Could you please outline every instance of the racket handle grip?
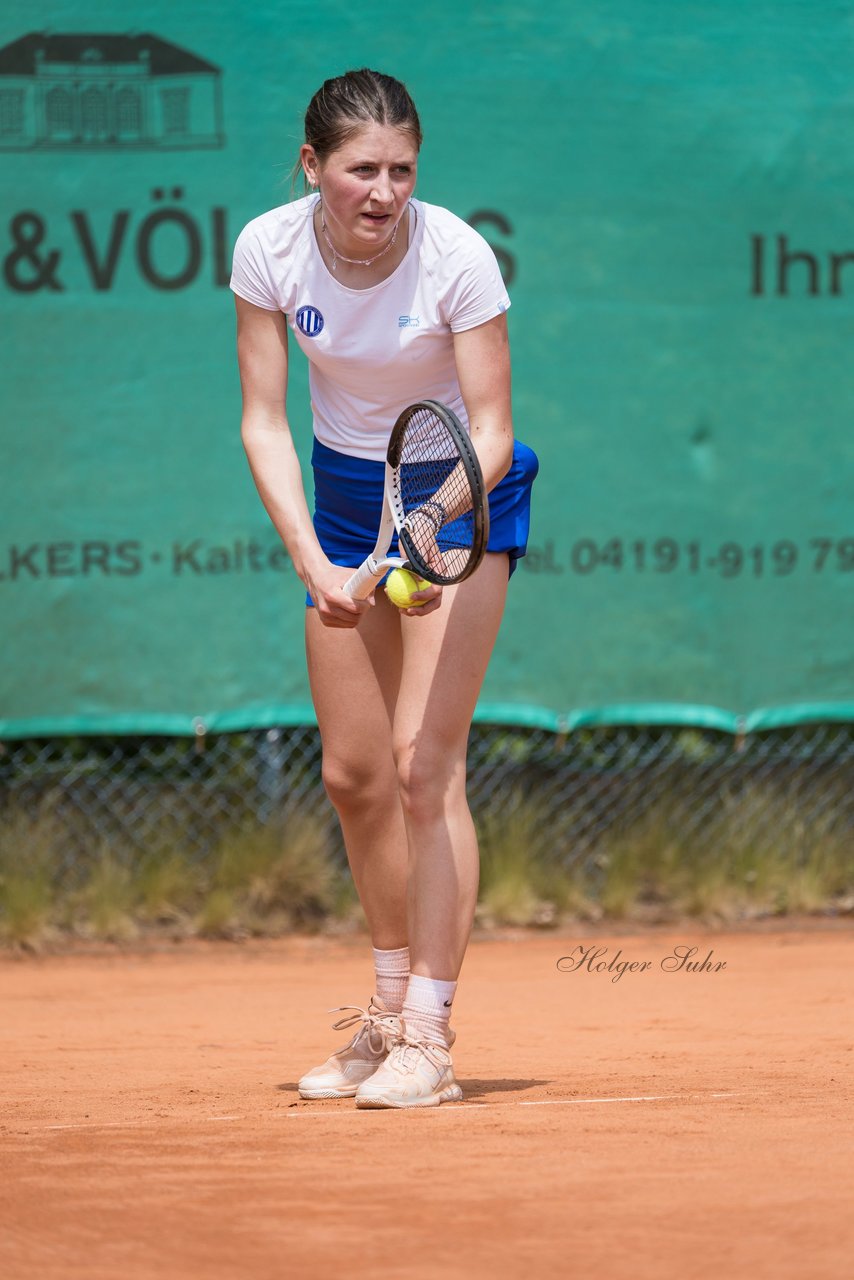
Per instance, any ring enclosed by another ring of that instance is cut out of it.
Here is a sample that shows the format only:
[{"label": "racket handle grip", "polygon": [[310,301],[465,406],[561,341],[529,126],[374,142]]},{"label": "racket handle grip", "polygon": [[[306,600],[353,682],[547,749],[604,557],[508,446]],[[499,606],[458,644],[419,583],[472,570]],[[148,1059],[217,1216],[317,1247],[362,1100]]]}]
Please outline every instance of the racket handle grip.
[{"label": "racket handle grip", "polygon": [[365,599],[370,595],[376,584],[386,571],[385,566],[378,567],[377,562],[369,557],[344,584],[343,590],[353,599]]}]

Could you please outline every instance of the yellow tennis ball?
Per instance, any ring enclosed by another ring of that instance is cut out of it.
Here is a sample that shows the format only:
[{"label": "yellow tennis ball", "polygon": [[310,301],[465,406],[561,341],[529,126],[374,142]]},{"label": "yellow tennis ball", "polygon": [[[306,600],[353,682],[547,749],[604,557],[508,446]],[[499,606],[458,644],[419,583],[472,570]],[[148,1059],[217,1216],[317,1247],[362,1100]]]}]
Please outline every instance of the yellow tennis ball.
[{"label": "yellow tennis ball", "polygon": [[412,599],[412,593],[426,589],[431,585],[424,579],[408,570],[401,568],[396,568],[389,575],[385,583],[386,593],[391,602],[400,609],[405,609],[409,607],[416,607],[425,602]]}]

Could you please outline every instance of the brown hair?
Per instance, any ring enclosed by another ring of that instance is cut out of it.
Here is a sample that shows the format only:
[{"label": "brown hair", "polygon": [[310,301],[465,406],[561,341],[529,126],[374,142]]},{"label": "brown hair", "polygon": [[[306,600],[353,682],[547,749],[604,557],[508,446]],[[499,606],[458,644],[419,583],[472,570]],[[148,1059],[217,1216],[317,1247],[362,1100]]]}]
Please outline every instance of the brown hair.
[{"label": "brown hair", "polygon": [[[368,123],[374,122],[399,128],[410,133],[418,150],[422,142],[421,126],[415,105],[404,84],[390,76],[364,68],[326,80],[310,101],[305,117],[305,142],[313,147],[318,160],[322,161],[339,148]],[[294,180],[298,177],[302,167],[299,159],[293,172]]]}]

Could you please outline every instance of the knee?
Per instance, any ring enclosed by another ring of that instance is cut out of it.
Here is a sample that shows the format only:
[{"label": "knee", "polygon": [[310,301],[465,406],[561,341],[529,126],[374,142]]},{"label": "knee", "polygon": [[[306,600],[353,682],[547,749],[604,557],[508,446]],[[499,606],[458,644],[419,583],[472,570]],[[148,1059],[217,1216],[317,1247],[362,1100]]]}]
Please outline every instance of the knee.
[{"label": "knee", "polygon": [[429,824],[445,811],[449,801],[459,789],[465,790],[465,761],[448,752],[417,747],[396,753],[397,781],[403,811],[411,822]]},{"label": "knee", "polygon": [[350,759],[324,755],[322,767],[322,777],[325,790],[334,808],[338,811],[350,811],[368,808],[380,801],[387,800],[389,792],[394,793],[396,781],[391,763],[383,768],[369,759]]}]

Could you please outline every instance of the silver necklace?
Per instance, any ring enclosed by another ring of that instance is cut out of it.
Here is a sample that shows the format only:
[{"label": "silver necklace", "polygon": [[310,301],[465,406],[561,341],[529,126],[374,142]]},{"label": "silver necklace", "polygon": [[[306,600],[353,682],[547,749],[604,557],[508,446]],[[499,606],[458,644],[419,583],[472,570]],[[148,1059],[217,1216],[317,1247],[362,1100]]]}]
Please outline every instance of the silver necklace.
[{"label": "silver necklace", "polygon": [[339,253],[335,248],[328,234],[322,207],[321,204],[321,230],[326,243],[332,254],[332,272],[336,271],[337,265],[339,260],[351,265],[360,265],[367,266],[377,261],[388,252],[394,245],[400,220],[395,225],[392,235],[388,243],[379,253],[368,259],[351,259]]}]

